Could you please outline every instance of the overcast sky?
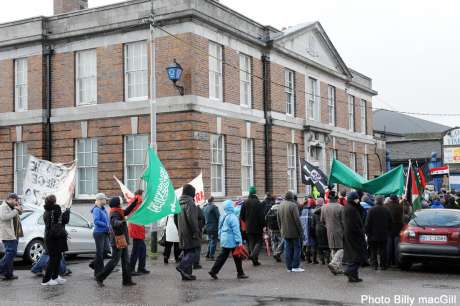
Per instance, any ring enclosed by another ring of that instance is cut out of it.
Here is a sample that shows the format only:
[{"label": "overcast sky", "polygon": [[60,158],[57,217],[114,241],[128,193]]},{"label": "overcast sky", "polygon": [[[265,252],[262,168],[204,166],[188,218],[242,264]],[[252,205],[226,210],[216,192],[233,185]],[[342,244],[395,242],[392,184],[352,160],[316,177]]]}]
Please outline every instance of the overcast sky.
[{"label": "overcast sky", "polygon": [[[460,113],[460,104],[457,91],[460,79],[460,38],[457,33],[460,28],[460,2],[456,0],[444,0],[440,1],[424,0],[287,0],[280,1],[268,0],[221,0],[222,3],[262,24],[267,24],[280,28],[308,21],[320,21],[325,30],[345,62],[348,66],[372,78],[374,89],[380,93],[374,100],[374,106],[401,111],[433,113]],[[41,15],[52,15],[52,0],[2,0],[2,8],[0,12],[0,22],[4,22]],[[421,117],[440,123],[453,126],[460,126],[460,117]],[[90,7],[119,2],[112,0],[89,0]]]}]

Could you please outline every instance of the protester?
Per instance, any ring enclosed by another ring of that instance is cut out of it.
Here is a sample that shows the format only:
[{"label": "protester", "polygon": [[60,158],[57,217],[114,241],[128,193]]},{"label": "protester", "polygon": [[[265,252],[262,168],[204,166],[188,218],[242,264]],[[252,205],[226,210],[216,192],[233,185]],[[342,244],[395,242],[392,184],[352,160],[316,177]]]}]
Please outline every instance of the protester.
[{"label": "protester", "polygon": [[248,199],[244,203],[241,209],[240,216],[241,220],[246,224],[246,230],[249,248],[250,258],[254,266],[259,266],[260,264],[258,259],[260,250],[262,248],[263,240],[263,229],[265,224],[264,206],[259,200],[256,194],[256,188],[252,185],[249,189],[249,194]]},{"label": "protester", "polygon": [[202,266],[200,265],[201,253],[201,249],[202,245],[201,242],[203,239],[203,230],[205,226],[205,217],[202,210],[198,207],[198,220],[199,234],[200,244],[197,251],[197,256],[195,256],[195,261],[193,265],[193,269],[199,270],[197,269],[202,269]]},{"label": "protester", "polygon": [[345,268],[344,274],[348,277],[349,282],[360,282],[363,280],[359,278],[359,268],[363,262],[367,261],[367,256],[363,222],[362,221],[362,215],[360,203],[360,199],[357,192],[351,192],[348,196],[348,201],[343,210],[343,223],[344,229],[343,248],[344,252],[343,257],[343,261]]},{"label": "protester", "polygon": [[402,206],[399,202],[397,196],[392,196],[387,200],[385,200],[384,206],[389,210],[392,220],[392,224],[390,234],[388,238],[387,249],[387,255],[388,265],[397,265],[398,262],[397,253],[399,242],[399,235],[404,223],[404,214]]},{"label": "protester", "polygon": [[267,192],[265,195],[265,197],[262,203],[264,207],[264,215],[268,215],[267,214],[271,208],[275,203],[275,199],[274,198],[271,194],[272,193]]},{"label": "protester", "polygon": [[291,192],[287,192],[284,200],[280,205],[278,212],[278,222],[280,226],[281,234],[284,240],[285,246],[285,261],[288,272],[303,272],[305,269],[300,268],[301,242],[303,239],[303,229],[300,221],[298,207],[295,201],[295,195]]},{"label": "protester", "polygon": [[372,199],[369,194],[365,193],[361,198],[361,200],[360,204],[362,208],[363,208],[365,213],[364,216],[364,220],[366,219],[367,213],[370,208],[374,206],[374,203]]},{"label": "protester", "polygon": [[269,230],[270,234],[271,244],[273,257],[277,262],[281,262],[281,255],[283,251],[282,246],[282,240],[277,216],[279,207],[279,203],[276,203],[271,206],[265,217],[265,223]]},{"label": "protester", "polygon": [[460,208],[454,196],[450,196],[447,201],[447,205],[446,203],[445,208],[452,209],[458,209]]},{"label": "protester", "polygon": [[413,209],[411,204],[408,200],[404,199],[401,199],[401,202],[400,202],[403,208],[403,222],[404,224],[408,224],[411,218],[413,213]]},{"label": "protester", "polygon": [[93,237],[95,242],[96,250],[96,254],[94,259],[89,265],[94,271],[94,276],[101,272],[104,266],[104,254],[106,247],[107,241],[107,237],[109,237],[110,229],[110,222],[108,214],[105,208],[106,202],[106,195],[102,193],[98,193],[96,196],[95,205],[91,210],[93,221],[94,226],[93,233]]},{"label": "protester", "polygon": [[[386,248],[388,236],[390,235],[392,224],[392,219],[389,210],[383,207],[384,197],[382,196],[377,196],[375,206],[369,209],[365,224],[365,230],[370,252],[370,265],[377,271],[379,265],[382,270],[386,270],[388,265],[387,260]],[[380,258],[380,265],[379,264],[377,256]]]},{"label": "protester", "polygon": [[[221,243],[221,252],[213,266],[209,272],[210,276],[214,279],[218,279],[217,275],[225,263],[230,254],[234,251],[237,246],[242,245],[242,239],[239,221],[234,212],[233,203],[230,199],[224,202],[224,215],[220,217],[218,229],[218,233]],[[234,255],[233,258],[237,272],[237,279],[245,279],[249,277],[244,274],[242,264],[242,259]]]},{"label": "protester", "polygon": [[327,233],[327,229],[325,225],[321,220],[321,216],[323,205],[323,198],[319,198],[317,201],[317,206],[313,212],[311,226],[313,232],[314,230],[315,235],[317,254],[319,255],[322,265],[329,263],[330,257],[328,240]]},{"label": "protester", "polygon": [[343,226],[342,222],[343,206],[338,204],[336,194],[334,190],[329,191],[329,204],[325,207],[322,208],[321,219],[322,222],[326,224],[329,248],[331,253],[331,261],[328,266],[331,272],[335,275],[342,273],[343,243]]},{"label": "protester", "polygon": [[108,263],[104,267],[102,271],[96,275],[96,280],[100,288],[104,286],[103,282],[111,273],[120,260],[121,258],[122,268],[122,286],[130,286],[137,285],[132,280],[131,272],[128,254],[129,237],[128,233],[128,229],[125,216],[129,215],[134,206],[132,204],[125,209],[121,209],[121,202],[120,197],[112,197],[109,202],[110,210],[110,223],[112,230],[112,257]]},{"label": "protester", "polygon": [[338,204],[339,204],[343,206],[346,205],[347,198],[346,197],[346,191],[342,191],[339,193]]},{"label": "protester", "polygon": [[302,209],[300,218],[303,230],[303,252],[305,255],[305,259],[307,263],[312,263],[318,264],[317,257],[317,253],[315,235],[312,231],[312,225],[311,227],[313,212],[316,206],[316,201],[310,196],[307,200]]},{"label": "protester", "polygon": [[[151,272],[146,269],[146,260],[147,254],[145,241],[145,228],[143,225],[139,225],[131,223],[128,223],[128,230],[129,236],[133,241],[133,246],[131,251],[130,264],[131,273],[133,276],[143,274],[147,274]],[[130,208],[132,214],[139,209],[143,201],[142,197],[143,193],[143,190],[139,189],[134,192],[134,198],[129,204],[129,206],[134,206]],[[138,267],[136,272],[135,268],[138,261]]]},{"label": "protester", "polygon": [[218,207],[214,203],[214,197],[211,196],[203,207],[203,211],[206,223],[205,226],[205,232],[208,237],[208,248],[207,252],[206,257],[208,261],[215,261],[215,254],[218,241],[218,230],[220,214]]},{"label": "protester", "polygon": [[165,235],[165,239],[164,254],[163,252],[164,258],[164,264],[168,264],[171,253],[172,248],[174,247],[174,257],[175,263],[179,263],[179,258],[181,251],[179,244],[179,236],[177,227],[174,221],[174,215],[169,215],[164,219]]},{"label": "protester", "polygon": [[13,280],[18,278],[13,273],[13,263],[16,256],[18,244],[18,239],[23,236],[21,221],[19,215],[22,214],[22,210],[18,195],[14,193],[10,193],[5,201],[0,206],[0,238],[3,244],[5,251],[4,256],[0,262],[0,274],[3,274],[3,280]]},{"label": "protester", "polygon": [[183,192],[180,198],[181,212],[177,218],[177,223],[179,235],[180,246],[183,251],[183,256],[179,265],[175,268],[181,275],[183,281],[187,281],[196,280],[196,278],[193,274],[193,266],[196,262],[196,257],[200,257],[201,233],[199,227],[199,207],[195,205],[194,196],[195,198],[195,188],[189,184],[183,185]]},{"label": "protester", "polygon": [[65,225],[68,224],[70,217],[70,210],[68,207],[63,214],[60,206],[56,204],[56,198],[54,195],[50,195],[45,198],[45,204],[44,206],[45,212],[43,217],[45,226],[45,244],[49,258],[47,268],[41,284],[45,286],[52,286],[60,284],[63,284],[67,281],[59,275],[59,267],[64,251],[65,253],[68,249],[67,241],[68,235],[65,229]]},{"label": "protester", "polygon": [[441,203],[439,195],[436,195],[436,193],[433,197],[432,202],[430,208],[434,209],[437,208],[444,208],[443,204]]},{"label": "protester", "polygon": [[[43,277],[43,271],[48,264],[49,260],[49,256],[45,249],[45,251],[34,264],[33,264],[31,268],[31,272],[37,276],[39,276]],[[67,268],[64,256],[63,255],[59,264],[59,275],[62,276],[67,276],[73,273],[71,270]]]}]

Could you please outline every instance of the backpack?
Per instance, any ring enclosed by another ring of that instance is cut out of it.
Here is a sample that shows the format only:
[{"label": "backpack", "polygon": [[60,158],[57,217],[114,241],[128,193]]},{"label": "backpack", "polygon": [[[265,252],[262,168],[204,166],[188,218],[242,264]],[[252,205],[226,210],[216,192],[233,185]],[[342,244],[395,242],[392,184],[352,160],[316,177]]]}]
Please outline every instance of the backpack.
[{"label": "backpack", "polygon": [[267,213],[265,217],[265,220],[266,224],[270,230],[280,231],[279,230],[278,220],[277,217],[277,210],[275,209],[270,209]]}]

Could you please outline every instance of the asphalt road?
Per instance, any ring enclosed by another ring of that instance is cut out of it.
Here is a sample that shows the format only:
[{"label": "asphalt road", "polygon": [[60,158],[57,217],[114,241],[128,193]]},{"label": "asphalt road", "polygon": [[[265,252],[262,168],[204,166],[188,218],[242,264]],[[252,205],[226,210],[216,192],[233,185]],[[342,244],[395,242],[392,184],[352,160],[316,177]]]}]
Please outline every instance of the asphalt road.
[{"label": "asphalt road", "polygon": [[[332,276],[325,266],[304,264],[306,273],[287,273],[283,265],[276,263],[270,258],[262,258],[262,267],[252,267],[247,261],[243,267],[250,278],[246,280],[237,280],[233,261],[229,260],[219,275],[219,281],[211,280],[207,272],[213,264],[202,260],[203,269],[195,272],[198,280],[194,282],[182,282],[174,268],[174,264],[164,265],[161,259],[149,261],[150,275],[135,277],[134,281],[139,285],[123,289],[121,282],[121,272],[112,274],[106,281],[104,288],[98,288],[92,277],[92,272],[88,267],[89,258],[78,258],[68,262],[73,272],[64,286],[44,287],[40,285],[41,278],[32,275],[24,264],[16,262],[18,279],[12,282],[0,281],[0,305],[195,305],[199,306],[216,305],[264,306],[279,305],[330,305],[337,306],[354,305],[437,305],[436,301],[420,300],[418,298],[441,297],[445,295],[444,305],[460,305],[460,266],[447,266],[441,265],[417,266],[407,273],[393,268],[387,271],[375,271],[369,268],[362,269],[361,276],[365,281],[358,284],[349,284],[343,276]],[[415,299],[412,304],[409,298]]]}]

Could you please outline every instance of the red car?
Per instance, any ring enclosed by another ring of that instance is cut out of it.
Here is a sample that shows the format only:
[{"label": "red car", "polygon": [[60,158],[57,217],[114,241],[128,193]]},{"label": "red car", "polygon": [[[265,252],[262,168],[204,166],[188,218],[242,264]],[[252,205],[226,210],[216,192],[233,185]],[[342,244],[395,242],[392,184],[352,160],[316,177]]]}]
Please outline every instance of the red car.
[{"label": "red car", "polygon": [[457,262],[460,258],[460,210],[450,209],[424,209],[415,212],[408,224],[404,226],[400,234],[399,257],[399,265],[401,269],[410,269],[412,263],[433,261],[452,262]]}]

